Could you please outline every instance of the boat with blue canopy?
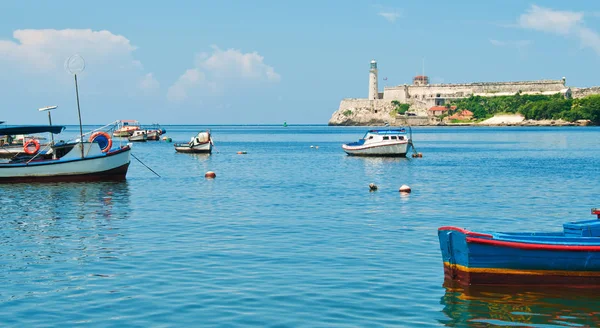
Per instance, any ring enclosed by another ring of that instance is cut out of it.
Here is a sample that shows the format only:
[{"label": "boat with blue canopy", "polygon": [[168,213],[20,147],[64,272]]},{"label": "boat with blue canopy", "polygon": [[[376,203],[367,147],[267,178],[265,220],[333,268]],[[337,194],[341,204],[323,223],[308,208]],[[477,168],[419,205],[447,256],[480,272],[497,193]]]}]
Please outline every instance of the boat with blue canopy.
[{"label": "boat with blue canopy", "polygon": [[41,138],[33,134],[45,133],[60,134],[65,128],[65,126],[51,125],[21,125],[19,126],[9,126],[0,128],[0,158],[12,158],[21,154],[26,154],[32,146],[35,148],[42,146],[46,146],[46,144],[40,142]]}]

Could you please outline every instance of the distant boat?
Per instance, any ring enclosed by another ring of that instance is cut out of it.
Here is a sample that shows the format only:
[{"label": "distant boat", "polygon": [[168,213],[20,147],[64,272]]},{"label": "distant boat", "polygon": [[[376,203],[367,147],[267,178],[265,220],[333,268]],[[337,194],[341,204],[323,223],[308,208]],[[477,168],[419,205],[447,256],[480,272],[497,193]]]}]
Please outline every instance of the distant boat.
[{"label": "distant boat", "polygon": [[[561,232],[495,232],[487,233],[473,232],[462,228],[447,226],[438,229],[439,242],[443,260],[445,278],[450,281],[454,281],[464,285],[553,285],[576,286],[600,286],[600,219],[565,223]],[[592,209],[592,213],[600,218],[600,209]]]},{"label": "distant boat", "polygon": [[213,143],[212,137],[209,131],[202,131],[204,132],[199,132],[196,136],[192,137],[189,143],[178,143],[174,144],[175,150],[182,153],[212,153]]},{"label": "distant boat", "polygon": [[165,133],[167,131],[158,124],[153,124],[151,127],[143,129],[145,130],[147,136],[147,140],[160,140],[160,136]]},{"label": "distant boat", "polygon": [[399,129],[379,129],[367,131],[363,137],[358,141],[342,145],[343,150],[349,155],[356,156],[393,156],[400,157],[405,156],[412,145],[411,137],[407,133],[405,128]]},{"label": "distant boat", "polygon": [[147,137],[146,130],[135,130],[128,138],[129,141],[134,142],[143,142],[147,141]]},{"label": "distant boat", "polygon": [[138,121],[134,120],[120,120],[118,126],[113,133],[114,138],[115,137],[128,137],[132,135],[134,131],[139,130],[141,129],[140,124]]}]

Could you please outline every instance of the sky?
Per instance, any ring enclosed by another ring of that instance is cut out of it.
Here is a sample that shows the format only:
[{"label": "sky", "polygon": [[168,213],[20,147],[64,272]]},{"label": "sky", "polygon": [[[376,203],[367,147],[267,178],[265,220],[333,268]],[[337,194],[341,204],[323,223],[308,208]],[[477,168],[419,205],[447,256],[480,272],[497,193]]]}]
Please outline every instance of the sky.
[{"label": "sky", "polygon": [[54,124],[78,124],[74,77],[64,66],[68,58],[77,54],[85,60],[85,69],[77,74],[82,124],[105,124],[122,119],[135,119],[144,124],[284,124],[326,124],[343,98],[367,98],[369,62],[374,59],[378,61],[380,93],[383,87],[410,83],[414,75],[425,73],[432,83],[492,82],[566,78],[569,87],[600,86],[600,1],[545,1],[529,2],[513,0],[466,1],[340,1],[336,0],[272,1],[201,1],[54,1],[2,0],[0,6],[0,119],[8,124],[46,124],[48,115],[37,111],[41,107],[58,105],[51,113]]}]

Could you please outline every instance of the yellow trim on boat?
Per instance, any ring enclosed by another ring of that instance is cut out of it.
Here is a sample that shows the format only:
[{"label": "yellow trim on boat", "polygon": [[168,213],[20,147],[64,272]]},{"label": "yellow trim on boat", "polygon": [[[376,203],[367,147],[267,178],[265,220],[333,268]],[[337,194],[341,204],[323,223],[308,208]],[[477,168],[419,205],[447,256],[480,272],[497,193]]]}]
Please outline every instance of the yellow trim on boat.
[{"label": "yellow trim on boat", "polygon": [[472,273],[508,274],[531,275],[548,275],[571,276],[578,276],[593,277],[600,276],[600,271],[577,271],[555,270],[522,270],[518,269],[496,268],[472,268],[457,264],[451,264],[448,262],[444,262],[444,265],[452,270],[455,270]]}]

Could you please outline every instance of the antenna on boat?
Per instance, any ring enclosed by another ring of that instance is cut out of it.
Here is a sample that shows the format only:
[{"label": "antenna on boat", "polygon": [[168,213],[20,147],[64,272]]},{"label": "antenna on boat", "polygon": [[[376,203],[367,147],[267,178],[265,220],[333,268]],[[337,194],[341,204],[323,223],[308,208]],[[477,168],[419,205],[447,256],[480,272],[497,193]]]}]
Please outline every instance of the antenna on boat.
[{"label": "antenna on boat", "polygon": [[[48,113],[49,125],[52,126],[52,124],[50,110],[55,109],[59,106],[49,106],[47,107],[40,108],[38,109],[41,113],[43,111],[47,111]],[[54,145],[54,138],[53,133],[50,133],[52,142],[52,145]]]},{"label": "antenna on boat", "polygon": [[81,116],[79,99],[78,90],[77,73],[81,73],[85,68],[85,62],[83,58],[78,53],[69,57],[65,63],[65,67],[70,73],[74,75],[75,84],[76,90],[76,94],[78,114],[79,119],[80,137],[81,155],[82,159],[84,157],[83,134]]}]

